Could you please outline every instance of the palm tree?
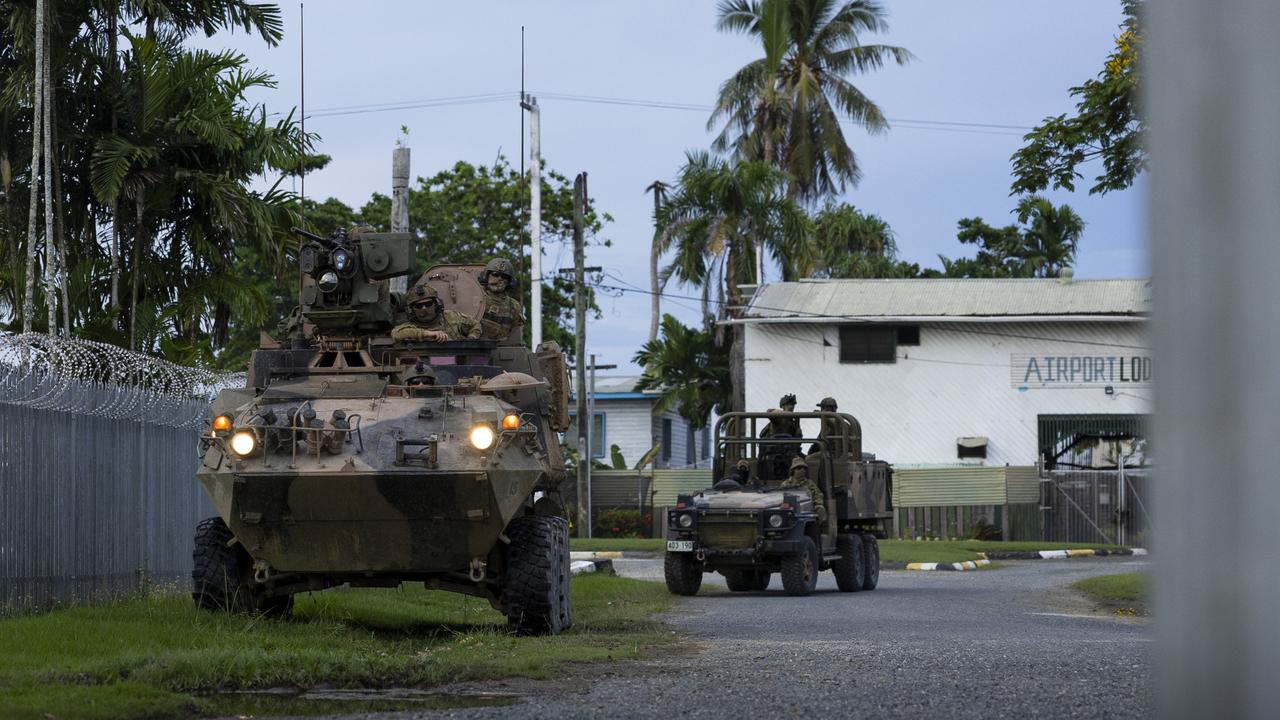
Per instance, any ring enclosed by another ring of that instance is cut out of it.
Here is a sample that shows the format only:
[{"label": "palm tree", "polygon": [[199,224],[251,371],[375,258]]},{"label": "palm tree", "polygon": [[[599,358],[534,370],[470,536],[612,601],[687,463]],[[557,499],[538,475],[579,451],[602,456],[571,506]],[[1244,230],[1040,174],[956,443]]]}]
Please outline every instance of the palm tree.
[{"label": "palm tree", "polygon": [[715,342],[714,333],[708,329],[698,330],[686,327],[670,315],[663,315],[661,338],[647,342],[636,354],[633,361],[645,368],[636,390],[658,390],[660,395],[654,409],[655,415],[675,408],[695,429],[705,427],[713,410],[726,411],[731,403],[730,392],[723,379],[729,372],[727,352]]},{"label": "palm tree", "polygon": [[1054,277],[1073,264],[1085,223],[1074,210],[1065,204],[1057,207],[1043,197],[1032,195],[1020,200],[1015,210],[1017,221],[1024,225],[1022,254],[1028,275],[1038,277]]},{"label": "palm tree", "polygon": [[[743,300],[739,287],[746,282],[762,282],[762,256],[768,251],[782,268],[784,280],[809,275],[815,260],[809,221],[803,210],[786,195],[787,175],[766,163],[754,161],[731,162],[702,152],[690,152],[680,174],[677,187],[660,213],[662,228],[659,251],[675,250],[672,263],[662,275],[702,288],[703,317],[710,318],[712,301],[719,305],[721,318],[736,315]],[[730,341],[731,371],[730,378],[735,409],[741,409],[744,399],[741,359],[742,345],[739,329],[734,325]]]},{"label": "palm tree", "polygon": [[896,275],[897,248],[895,234],[886,221],[874,214],[864,213],[849,204],[836,204],[828,202],[814,217],[814,229],[815,243],[818,249],[818,262],[811,276],[824,278],[887,277]]},{"label": "palm tree", "polygon": [[659,180],[655,180],[651,185],[646,188],[646,192],[652,192],[654,196],[654,214],[655,232],[651,247],[650,259],[651,301],[651,323],[648,341],[652,342],[657,339],[660,317],[660,303],[663,286],[659,277],[659,263],[662,252],[661,247],[661,229],[659,223],[659,218],[663,202],[668,188],[667,184]]},{"label": "palm tree", "polygon": [[716,150],[730,150],[745,158],[767,161],[791,173],[790,197],[808,203],[860,182],[861,170],[840,126],[842,116],[876,134],[889,128],[881,109],[846,78],[850,75],[877,69],[890,61],[905,65],[913,56],[902,47],[861,43],[859,35],[886,31],[885,11],[875,0],[852,0],[839,5],[835,0],[721,0],[718,29],[760,37],[766,56],[747,64],[722,85],[718,100],[707,126],[711,129],[722,120],[726,123],[715,142]]}]

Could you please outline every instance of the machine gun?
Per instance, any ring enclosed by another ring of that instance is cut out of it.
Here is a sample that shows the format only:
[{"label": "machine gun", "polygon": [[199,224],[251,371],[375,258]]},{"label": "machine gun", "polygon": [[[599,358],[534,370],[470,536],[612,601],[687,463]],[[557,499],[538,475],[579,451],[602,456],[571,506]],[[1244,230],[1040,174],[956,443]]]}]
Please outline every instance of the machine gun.
[{"label": "machine gun", "polygon": [[375,334],[389,331],[395,320],[397,301],[390,293],[385,280],[410,274],[413,270],[416,246],[410,233],[380,233],[356,231],[351,233],[341,228],[325,237],[294,227],[292,231],[303,239],[298,256],[301,279],[300,299],[302,317],[319,331],[326,334]]}]

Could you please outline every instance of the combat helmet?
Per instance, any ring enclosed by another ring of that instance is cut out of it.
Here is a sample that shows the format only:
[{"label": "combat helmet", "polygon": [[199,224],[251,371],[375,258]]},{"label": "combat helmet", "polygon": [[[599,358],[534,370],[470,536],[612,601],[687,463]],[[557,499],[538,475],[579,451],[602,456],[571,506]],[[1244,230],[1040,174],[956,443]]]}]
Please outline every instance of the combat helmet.
[{"label": "combat helmet", "polygon": [[787,394],[782,396],[778,404],[780,408],[789,405],[793,406],[797,404],[797,399],[795,394]]},{"label": "combat helmet", "polygon": [[832,397],[827,396],[823,398],[818,404],[819,409],[825,411],[835,411],[838,406],[836,400]]},{"label": "combat helmet", "polygon": [[515,275],[513,263],[509,259],[498,257],[490,260],[486,265],[484,270],[481,275],[481,282],[487,284],[490,274],[496,274],[505,276],[508,281],[508,288],[514,287],[515,281]]},{"label": "combat helmet", "polygon": [[797,456],[792,459],[789,467],[789,471],[793,471],[798,468],[803,468],[807,470],[808,466],[805,458]]},{"label": "combat helmet", "polygon": [[441,303],[438,292],[433,286],[424,283],[413,286],[405,295],[405,304],[407,308],[422,303],[433,303],[439,307]]}]

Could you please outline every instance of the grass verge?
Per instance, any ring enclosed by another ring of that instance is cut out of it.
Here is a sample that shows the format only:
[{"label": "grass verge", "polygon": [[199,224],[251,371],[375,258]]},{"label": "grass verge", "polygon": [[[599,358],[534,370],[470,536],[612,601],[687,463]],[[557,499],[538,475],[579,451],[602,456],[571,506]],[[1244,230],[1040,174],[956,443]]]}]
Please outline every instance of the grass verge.
[{"label": "grass verge", "polygon": [[205,702],[198,694],[222,690],[282,687],[307,688],[321,683],[343,687],[430,686],[453,682],[515,676],[545,679],[564,663],[638,658],[671,641],[671,634],[652,617],[670,606],[670,596],[661,585],[602,575],[586,575],[573,579],[574,628],[557,637],[516,637],[507,632],[500,616],[483,600],[407,586],[398,590],[338,590],[299,596],[293,619],[285,621],[199,611],[184,597],[145,599],[98,607],[69,608],[42,615],[0,621],[0,706],[10,718],[186,718],[200,713]]},{"label": "grass verge", "polygon": [[1072,587],[1082,591],[1094,599],[1106,603],[1144,607],[1149,590],[1150,580],[1149,574],[1144,572],[1127,573],[1097,576],[1074,582]]}]

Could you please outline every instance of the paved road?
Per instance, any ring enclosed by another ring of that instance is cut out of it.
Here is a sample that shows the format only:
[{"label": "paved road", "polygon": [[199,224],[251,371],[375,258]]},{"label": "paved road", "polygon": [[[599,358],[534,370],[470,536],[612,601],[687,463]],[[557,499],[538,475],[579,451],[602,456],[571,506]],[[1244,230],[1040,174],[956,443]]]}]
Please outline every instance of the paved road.
[{"label": "paved road", "polygon": [[[550,717],[727,718],[747,715],[771,717],[1110,718],[1151,716],[1150,677],[1151,632],[1144,619],[1120,618],[1099,613],[1066,586],[1083,577],[1146,568],[1147,561],[1121,558],[1009,562],[1003,569],[975,572],[884,572],[875,592],[839,593],[826,572],[814,597],[785,597],[776,574],[769,592],[729,593],[718,576],[707,576],[699,596],[679,601],[667,620],[695,640],[700,652],[627,666],[573,691],[528,682],[511,686],[525,697],[517,706],[449,712],[455,717]],[[616,560],[619,574],[650,579],[661,578],[661,560]],[[406,713],[399,717],[439,717],[441,713]]]}]

